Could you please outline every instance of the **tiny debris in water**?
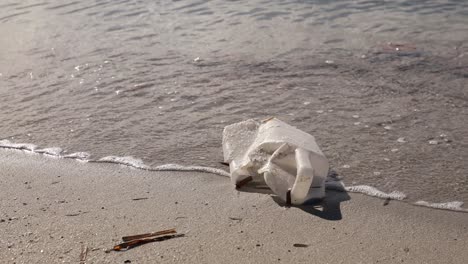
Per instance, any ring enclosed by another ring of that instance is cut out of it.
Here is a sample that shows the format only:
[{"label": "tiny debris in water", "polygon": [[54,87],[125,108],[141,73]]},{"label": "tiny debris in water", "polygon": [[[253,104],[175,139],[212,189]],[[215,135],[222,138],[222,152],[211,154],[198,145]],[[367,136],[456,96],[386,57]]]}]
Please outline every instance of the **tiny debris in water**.
[{"label": "tiny debris in water", "polygon": [[438,141],[436,140],[430,140],[428,143],[431,145],[437,145],[438,143]]},{"label": "tiny debris in water", "polygon": [[401,137],[397,139],[397,142],[402,143],[406,143],[407,142],[405,138],[403,137]]}]

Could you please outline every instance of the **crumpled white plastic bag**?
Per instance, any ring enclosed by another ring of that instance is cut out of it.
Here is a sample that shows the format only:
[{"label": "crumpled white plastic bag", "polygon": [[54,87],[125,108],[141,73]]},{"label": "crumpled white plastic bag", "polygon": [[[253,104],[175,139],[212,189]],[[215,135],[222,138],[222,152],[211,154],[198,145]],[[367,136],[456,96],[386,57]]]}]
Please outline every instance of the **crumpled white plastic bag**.
[{"label": "crumpled white plastic bag", "polygon": [[275,194],[285,201],[297,205],[301,204],[312,198],[323,198],[325,194],[325,182],[329,168],[328,161],[318,146],[313,136],[275,118],[271,118],[262,122],[258,122],[252,119],[226,126],[223,132],[223,147],[224,159],[230,166],[231,181],[237,185],[251,178],[263,180]]}]

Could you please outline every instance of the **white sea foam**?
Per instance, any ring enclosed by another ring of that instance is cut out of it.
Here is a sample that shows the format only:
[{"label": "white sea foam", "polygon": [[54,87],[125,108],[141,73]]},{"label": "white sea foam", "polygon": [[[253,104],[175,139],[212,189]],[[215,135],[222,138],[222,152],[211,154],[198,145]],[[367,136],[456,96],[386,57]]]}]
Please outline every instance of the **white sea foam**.
[{"label": "white sea foam", "polygon": [[371,196],[382,198],[387,198],[395,200],[402,200],[406,198],[406,196],[404,193],[397,191],[393,191],[389,193],[386,193],[379,190],[374,187],[365,185],[358,185],[354,186],[351,186],[345,187],[345,191],[365,194]]},{"label": "white sea foam", "polygon": [[468,212],[468,209],[462,208],[462,207],[464,203],[460,201],[455,201],[443,203],[432,203],[424,201],[418,201],[414,203],[415,205],[422,206],[439,209],[456,211],[467,212]]},{"label": "white sea foam", "polygon": [[[57,147],[40,149],[36,150],[37,146],[33,144],[25,143],[13,143],[8,140],[0,140],[0,148],[11,149],[22,151],[28,151],[32,153],[38,153],[50,156],[69,158],[73,158],[80,161],[98,162],[99,163],[104,162],[124,165],[140,169],[154,171],[192,171],[217,174],[221,176],[230,177],[229,173],[223,170],[211,167],[197,166],[186,166],[175,164],[168,164],[152,167],[145,165],[142,160],[129,156],[124,157],[114,156],[109,156],[96,160],[88,160],[91,155],[86,152],[78,152],[70,154],[64,156],[60,156],[62,149]],[[365,185],[349,186],[345,186],[343,182],[338,178],[329,176],[325,183],[326,188],[330,190],[345,191],[365,194],[366,195],[382,198],[387,198],[397,200],[402,200],[407,197],[404,193],[397,191],[393,191],[389,193],[382,192],[374,187]],[[451,210],[455,211],[468,212],[468,209],[462,208],[463,202],[457,201],[442,203],[432,203],[424,201],[418,201],[413,204],[416,205],[439,209]]]},{"label": "white sea foam", "polygon": [[0,147],[3,148],[17,149],[21,150],[34,151],[37,147],[36,145],[27,143],[13,143],[8,140],[4,139],[6,140],[0,140]]},{"label": "white sea foam", "polygon": [[69,158],[81,160],[87,161],[91,155],[89,153],[85,152],[78,152],[74,153],[63,156],[65,158]]},{"label": "white sea foam", "polygon": [[134,167],[140,169],[149,170],[150,168],[149,166],[145,165],[143,161],[140,159],[135,158],[130,156],[121,157],[117,156],[108,156],[100,159],[96,161],[91,161],[94,162],[102,162],[119,164]]},{"label": "white sea foam", "polygon": [[63,149],[58,147],[49,147],[51,148],[46,148],[42,149],[34,150],[34,152],[43,154],[53,156],[60,156],[61,152],[62,154]]},{"label": "white sea foam", "polygon": [[150,169],[153,171],[190,171],[203,172],[216,174],[221,176],[230,177],[229,173],[223,170],[215,168],[210,167],[198,166],[186,166],[175,164],[164,164],[166,165],[161,165]]}]

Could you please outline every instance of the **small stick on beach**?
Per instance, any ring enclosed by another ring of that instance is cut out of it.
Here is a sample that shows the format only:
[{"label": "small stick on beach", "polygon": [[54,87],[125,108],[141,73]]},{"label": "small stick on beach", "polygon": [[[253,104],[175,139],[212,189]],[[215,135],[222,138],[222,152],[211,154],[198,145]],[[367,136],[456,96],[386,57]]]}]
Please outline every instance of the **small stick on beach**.
[{"label": "small stick on beach", "polygon": [[87,256],[88,252],[88,247],[86,245],[82,245],[81,248],[80,259],[80,263],[85,263],[86,261]]},{"label": "small stick on beach", "polygon": [[146,238],[151,237],[153,237],[163,235],[173,234],[177,233],[175,229],[176,228],[165,230],[164,230],[156,232],[150,233],[141,234],[137,235],[121,237],[124,242],[128,242],[133,240]]}]

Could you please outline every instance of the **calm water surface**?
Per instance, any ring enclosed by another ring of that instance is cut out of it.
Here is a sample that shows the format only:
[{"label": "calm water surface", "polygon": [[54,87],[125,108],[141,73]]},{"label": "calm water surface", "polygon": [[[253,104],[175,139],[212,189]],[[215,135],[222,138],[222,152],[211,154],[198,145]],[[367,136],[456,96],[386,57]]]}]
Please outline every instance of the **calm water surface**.
[{"label": "calm water surface", "polygon": [[[0,139],[34,143],[43,147],[60,146],[68,152],[87,151],[95,157],[114,155],[137,157],[152,165],[172,163],[220,166],[222,129],[225,125],[246,119],[276,116],[314,135],[335,168],[348,184],[369,184],[386,191],[402,190],[412,198],[441,202],[457,200],[468,202],[467,133],[468,85],[468,2],[460,0],[380,1],[305,0],[301,1],[167,1],[131,0],[33,1],[3,0],[0,4],[0,120]],[[426,143],[434,139],[442,142],[436,146]],[[404,144],[396,140],[405,137]],[[448,142],[439,134],[445,134]]]}]

